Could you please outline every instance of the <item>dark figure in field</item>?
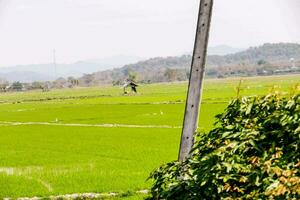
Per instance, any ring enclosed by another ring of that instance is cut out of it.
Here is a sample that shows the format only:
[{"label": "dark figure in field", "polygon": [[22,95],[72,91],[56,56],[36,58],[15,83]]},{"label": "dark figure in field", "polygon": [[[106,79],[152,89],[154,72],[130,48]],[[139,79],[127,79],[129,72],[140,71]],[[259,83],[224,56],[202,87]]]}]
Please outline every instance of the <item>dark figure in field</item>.
[{"label": "dark figure in field", "polygon": [[134,81],[127,79],[124,84],[123,86],[124,92],[124,94],[128,94],[128,91],[127,93],[126,88],[130,87],[133,92],[136,93],[137,93],[137,89],[136,88],[138,87],[138,83],[137,85]]}]

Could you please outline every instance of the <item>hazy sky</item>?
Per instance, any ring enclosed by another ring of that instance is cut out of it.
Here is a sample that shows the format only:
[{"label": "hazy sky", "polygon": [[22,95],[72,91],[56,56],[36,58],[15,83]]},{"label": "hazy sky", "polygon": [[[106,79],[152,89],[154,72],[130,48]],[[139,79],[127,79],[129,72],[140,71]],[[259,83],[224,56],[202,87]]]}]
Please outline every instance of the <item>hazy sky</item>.
[{"label": "hazy sky", "polygon": [[[146,57],[176,55],[192,51],[198,8],[199,0],[0,0],[0,66],[35,63],[50,63],[52,59],[52,50],[56,49],[58,63],[68,63],[86,59],[107,57],[120,54]],[[300,42],[300,17],[297,13],[300,9],[300,0],[215,0],[212,32],[210,40],[210,46],[225,44],[237,47],[247,47],[269,42]]]}]

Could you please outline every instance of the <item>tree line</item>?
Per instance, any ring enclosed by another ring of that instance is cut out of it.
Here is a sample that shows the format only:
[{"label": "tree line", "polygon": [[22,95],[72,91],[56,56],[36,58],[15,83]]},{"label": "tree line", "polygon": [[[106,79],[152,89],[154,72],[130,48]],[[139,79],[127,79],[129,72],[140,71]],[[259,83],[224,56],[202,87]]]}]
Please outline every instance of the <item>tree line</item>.
[{"label": "tree line", "polygon": [[[127,78],[143,84],[162,82],[187,81],[190,74],[189,70],[191,65],[192,55],[181,55],[183,56],[163,57],[153,58],[133,64],[127,65],[121,68],[97,72],[90,74],[85,74],[79,78],[71,77],[65,78],[61,77],[54,81],[26,83],[15,82],[11,84],[0,78],[0,91],[6,91],[15,90],[13,91],[40,89],[47,91],[51,88],[62,88],[85,87],[105,85],[122,85]],[[237,77],[244,76],[270,75],[279,74],[300,73],[300,44],[290,43],[278,43],[276,44],[267,44],[257,47],[253,47],[241,52],[223,56],[209,55],[207,61],[206,76],[212,78],[223,78],[237,76]]]}]

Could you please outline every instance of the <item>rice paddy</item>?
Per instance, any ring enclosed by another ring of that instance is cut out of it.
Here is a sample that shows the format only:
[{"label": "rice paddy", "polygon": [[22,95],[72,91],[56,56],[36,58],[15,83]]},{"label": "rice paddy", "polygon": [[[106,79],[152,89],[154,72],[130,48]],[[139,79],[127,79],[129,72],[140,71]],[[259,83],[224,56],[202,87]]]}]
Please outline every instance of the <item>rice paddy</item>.
[{"label": "rice paddy", "polygon": [[[147,179],[151,171],[163,163],[177,159],[186,96],[187,82],[179,83],[143,85],[138,88],[139,94],[123,96],[121,87],[103,87],[67,89],[44,92],[39,91],[15,93],[0,93],[0,198],[35,197],[48,197],[52,195],[60,195],[76,193],[131,193],[125,199],[142,199],[142,195],[134,195],[136,191],[148,189],[151,184]],[[290,94],[295,90],[299,90],[300,75],[293,76],[244,78],[238,95],[237,87],[241,78],[229,79],[209,80],[205,82],[199,127],[199,131],[207,131],[213,127],[215,115],[222,112],[230,100],[236,96],[263,95],[271,92],[280,91]]]}]

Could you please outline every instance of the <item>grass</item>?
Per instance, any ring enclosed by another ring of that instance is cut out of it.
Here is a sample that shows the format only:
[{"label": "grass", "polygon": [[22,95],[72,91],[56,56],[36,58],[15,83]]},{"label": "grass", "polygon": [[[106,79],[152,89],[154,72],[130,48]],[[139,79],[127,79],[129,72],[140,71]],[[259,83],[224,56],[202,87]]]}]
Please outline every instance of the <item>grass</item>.
[{"label": "grass", "polygon": [[[24,192],[30,196],[35,195],[41,196],[59,193],[64,194],[79,192],[102,192],[113,191],[118,192],[130,189],[137,190],[145,188],[149,185],[145,182],[149,172],[159,164],[164,162],[166,158],[175,159],[179,135],[177,130],[165,130],[131,129],[117,128],[112,131],[110,128],[104,128],[58,127],[30,126],[21,126],[19,127],[2,127],[0,135],[1,139],[0,144],[0,149],[1,165],[8,169],[12,168],[14,174],[20,174],[20,176],[2,174],[2,180],[4,179],[5,185],[1,185],[1,192],[9,196],[24,196]],[[33,183],[40,188],[27,193],[26,188]],[[15,188],[17,181],[19,186]]]},{"label": "grass", "polygon": [[[9,197],[13,198],[56,195],[74,193],[96,192],[100,193],[111,192],[133,192],[150,187],[151,182],[146,180],[150,172],[161,164],[177,158],[181,129],[176,126],[182,126],[187,83],[173,83],[147,85],[140,87],[138,95],[122,96],[120,87],[83,88],[60,90],[55,90],[45,93],[38,91],[0,94],[0,198]],[[207,80],[205,84],[200,121],[200,130],[208,130],[212,128],[215,115],[223,111],[229,101],[238,94],[236,88],[240,79]],[[280,90],[290,94],[291,87],[300,83],[300,76],[292,76],[251,78],[244,79],[241,89],[240,95],[262,95],[275,90]],[[140,125],[140,127],[120,127],[116,128],[89,126],[98,124]],[[142,199],[142,196],[131,196],[121,199]],[[3,122],[20,122],[28,124],[7,124]],[[165,125],[172,126],[168,128],[160,127]],[[156,128],[148,128],[154,124]],[[42,122],[51,124],[37,124]]]}]

